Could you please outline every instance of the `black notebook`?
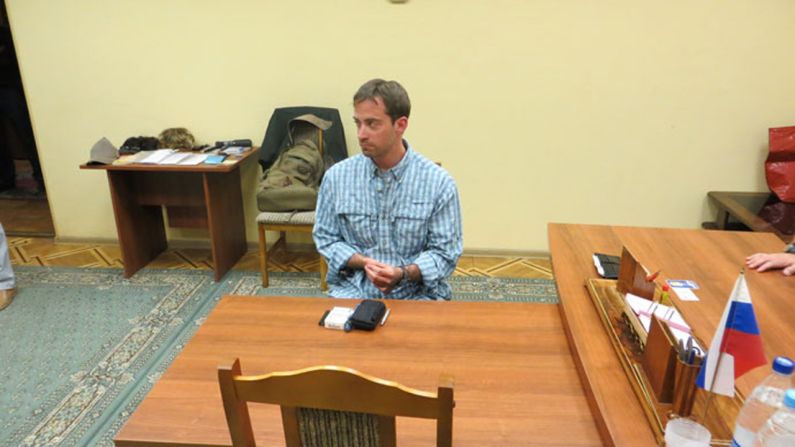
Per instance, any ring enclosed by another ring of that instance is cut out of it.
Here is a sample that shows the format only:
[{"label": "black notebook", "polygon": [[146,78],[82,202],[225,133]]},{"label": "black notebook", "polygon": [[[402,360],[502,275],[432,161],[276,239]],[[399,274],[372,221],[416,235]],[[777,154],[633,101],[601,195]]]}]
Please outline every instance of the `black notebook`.
[{"label": "black notebook", "polygon": [[609,255],[598,253],[594,253],[594,264],[600,276],[607,279],[618,279],[620,263],[620,257],[618,256]]}]

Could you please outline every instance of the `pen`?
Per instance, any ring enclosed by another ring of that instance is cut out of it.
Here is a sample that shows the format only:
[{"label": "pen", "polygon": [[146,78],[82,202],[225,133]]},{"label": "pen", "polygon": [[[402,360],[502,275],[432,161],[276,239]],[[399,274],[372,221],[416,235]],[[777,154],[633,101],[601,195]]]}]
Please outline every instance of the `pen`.
[{"label": "pen", "polygon": [[687,354],[685,348],[684,342],[680,339],[678,339],[677,342],[677,350],[678,356],[681,361],[686,362],[687,358]]},{"label": "pen", "polygon": [[703,353],[698,346],[693,346],[688,349],[688,355],[687,364],[695,366],[700,363]]},{"label": "pen", "polygon": [[696,350],[691,348],[688,352],[687,364],[690,365],[694,365],[695,358],[696,354]]},{"label": "pen", "polygon": [[703,358],[703,352],[698,346],[694,346],[693,349],[692,356],[693,354],[692,362],[689,364],[698,366],[701,362]]},{"label": "pen", "polygon": [[390,309],[387,308],[387,309],[380,323],[381,327],[382,326],[386,323],[387,319],[390,314]]}]

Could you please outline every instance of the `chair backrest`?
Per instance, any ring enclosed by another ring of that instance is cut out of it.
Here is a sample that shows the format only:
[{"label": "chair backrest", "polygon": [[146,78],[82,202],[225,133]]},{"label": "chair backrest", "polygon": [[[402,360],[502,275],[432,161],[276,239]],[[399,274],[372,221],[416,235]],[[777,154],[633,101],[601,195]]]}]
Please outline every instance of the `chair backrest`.
[{"label": "chair backrest", "polygon": [[[395,416],[437,419],[437,446],[452,446],[453,378],[447,375],[440,376],[436,394],[408,388],[397,383],[373,377],[349,368],[334,366],[318,366],[295,371],[281,372],[252,376],[242,376],[239,360],[235,359],[231,365],[221,365],[218,370],[219,382],[233,447],[254,447],[255,443],[246,401],[280,405],[287,447],[300,446],[304,447],[333,445],[392,446],[396,445]],[[328,432],[329,424],[334,426],[333,432]]]}]

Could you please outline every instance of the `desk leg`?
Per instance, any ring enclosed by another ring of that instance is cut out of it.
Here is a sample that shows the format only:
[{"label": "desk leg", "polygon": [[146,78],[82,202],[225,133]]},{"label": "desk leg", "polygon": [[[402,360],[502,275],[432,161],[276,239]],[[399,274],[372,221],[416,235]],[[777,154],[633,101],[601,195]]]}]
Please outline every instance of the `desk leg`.
[{"label": "desk leg", "polygon": [[240,171],[236,169],[227,173],[203,173],[204,190],[212,252],[212,256],[215,273],[215,281],[219,281],[224,275],[245,253],[247,248],[240,175]]},{"label": "desk leg", "polygon": [[729,214],[726,209],[722,207],[718,207],[716,222],[717,227],[721,230],[726,230],[728,225],[729,219]]},{"label": "desk leg", "polygon": [[129,278],[153,259],[165,249],[167,245],[161,206],[145,206],[138,204],[135,185],[137,172],[107,171],[119,242],[124,264],[124,278]]}]

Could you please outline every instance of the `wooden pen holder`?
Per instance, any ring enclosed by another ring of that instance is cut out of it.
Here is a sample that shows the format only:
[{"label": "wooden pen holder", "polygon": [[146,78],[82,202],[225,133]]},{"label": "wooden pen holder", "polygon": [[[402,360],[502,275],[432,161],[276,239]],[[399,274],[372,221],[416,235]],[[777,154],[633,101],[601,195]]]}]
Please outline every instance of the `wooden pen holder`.
[{"label": "wooden pen holder", "polygon": [[688,364],[677,358],[675,365],[675,378],[674,383],[672,412],[679,416],[686,417],[691,415],[696,396],[697,387],[696,380],[700,370],[700,365]]},{"label": "wooden pen holder", "polygon": [[661,403],[669,403],[673,402],[675,387],[675,372],[677,359],[676,342],[666,324],[655,316],[652,316],[649,332],[641,360],[642,365],[657,401]]}]

